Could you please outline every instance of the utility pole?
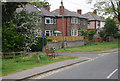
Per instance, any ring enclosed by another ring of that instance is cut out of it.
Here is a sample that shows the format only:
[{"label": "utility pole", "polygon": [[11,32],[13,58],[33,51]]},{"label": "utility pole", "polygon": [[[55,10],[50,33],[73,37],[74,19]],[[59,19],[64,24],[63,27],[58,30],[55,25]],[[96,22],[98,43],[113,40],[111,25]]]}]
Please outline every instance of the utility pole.
[{"label": "utility pole", "polygon": [[63,0],[61,0],[62,12],[62,32],[63,38],[63,42],[62,42],[64,50],[65,50],[64,37],[65,33],[64,32],[64,9],[63,4]]}]

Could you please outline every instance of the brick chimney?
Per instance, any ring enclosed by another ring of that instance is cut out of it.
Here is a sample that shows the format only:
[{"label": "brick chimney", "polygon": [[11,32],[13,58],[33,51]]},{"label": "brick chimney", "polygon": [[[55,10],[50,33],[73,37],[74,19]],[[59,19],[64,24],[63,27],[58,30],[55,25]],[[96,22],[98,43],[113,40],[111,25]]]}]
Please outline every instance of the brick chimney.
[{"label": "brick chimney", "polygon": [[44,9],[48,11],[50,12],[50,8],[48,7]]},{"label": "brick chimney", "polygon": [[63,15],[64,11],[64,6],[60,6],[60,15]]},{"label": "brick chimney", "polygon": [[82,10],[80,9],[78,9],[77,12],[78,13],[81,15],[82,14]]},{"label": "brick chimney", "polygon": [[94,10],[93,13],[97,15],[97,10]]}]

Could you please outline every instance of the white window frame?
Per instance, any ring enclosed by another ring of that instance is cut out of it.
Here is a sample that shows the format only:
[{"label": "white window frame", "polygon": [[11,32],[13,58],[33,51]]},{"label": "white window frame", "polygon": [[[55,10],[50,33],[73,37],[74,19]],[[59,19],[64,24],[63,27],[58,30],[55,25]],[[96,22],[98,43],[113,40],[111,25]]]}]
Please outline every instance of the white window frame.
[{"label": "white window frame", "polygon": [[71,29],[71,36],[78,36],[78,29]]},{"label": "white window frame", "polygon": [[78,18],[71,18],[71,23],[74,24],[78,24]]},{"label": "white window frame", "polygon": [[[45,17],[45,24],[54,24],[54,18],[49,17]],[[49,23],[47,23],[47,20],[49,20]]]},{"label": "white window frame", "polygon": [[46,31],[49,31],[49,36],[53,36],[54,34],[53,35],[53,30],[45,30],[45,37],[46,35]]}]

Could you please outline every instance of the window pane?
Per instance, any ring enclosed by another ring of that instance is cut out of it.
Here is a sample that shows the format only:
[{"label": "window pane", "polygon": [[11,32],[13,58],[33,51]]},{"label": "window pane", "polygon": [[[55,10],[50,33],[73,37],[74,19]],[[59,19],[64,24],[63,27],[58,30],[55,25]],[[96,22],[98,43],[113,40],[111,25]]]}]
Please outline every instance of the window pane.
[{"label": "window pane", "polygon": [[46,23],[49,24],[50,22],[50,20],[48,19],[46,19]]}]

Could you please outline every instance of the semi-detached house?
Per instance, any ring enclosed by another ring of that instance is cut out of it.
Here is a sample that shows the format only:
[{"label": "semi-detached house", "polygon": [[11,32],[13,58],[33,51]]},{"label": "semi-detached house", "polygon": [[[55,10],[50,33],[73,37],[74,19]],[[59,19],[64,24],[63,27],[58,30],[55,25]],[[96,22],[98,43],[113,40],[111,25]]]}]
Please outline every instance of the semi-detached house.
[{"label": "semi-detached house", "polygon": [[41,23],[40,27],[38,27],[36,32],[39,32],[39,35],[45,34],[47,36],[54,36],[54,31],[58,31],[57,30],[56,18],[54,14],[49,11],[49,8],[39,8],[34,5],[33,5],[28,4],[24,6],[24,10],[28,11],[29,12],[36,12],[41,15]]},{"label": "semi-detached house", "polygon": [[57,9],[51,12],[56,16],[57,22],[57,27],[58,31],[62,32],[62,35],[67,36],[80,36],[80,30],[83,29],[87,29],[87,18],[81,15],[81,10],[77,10],[77,12],[70,11],[64,8],[64,6],[60,6],[59,9]]}]

